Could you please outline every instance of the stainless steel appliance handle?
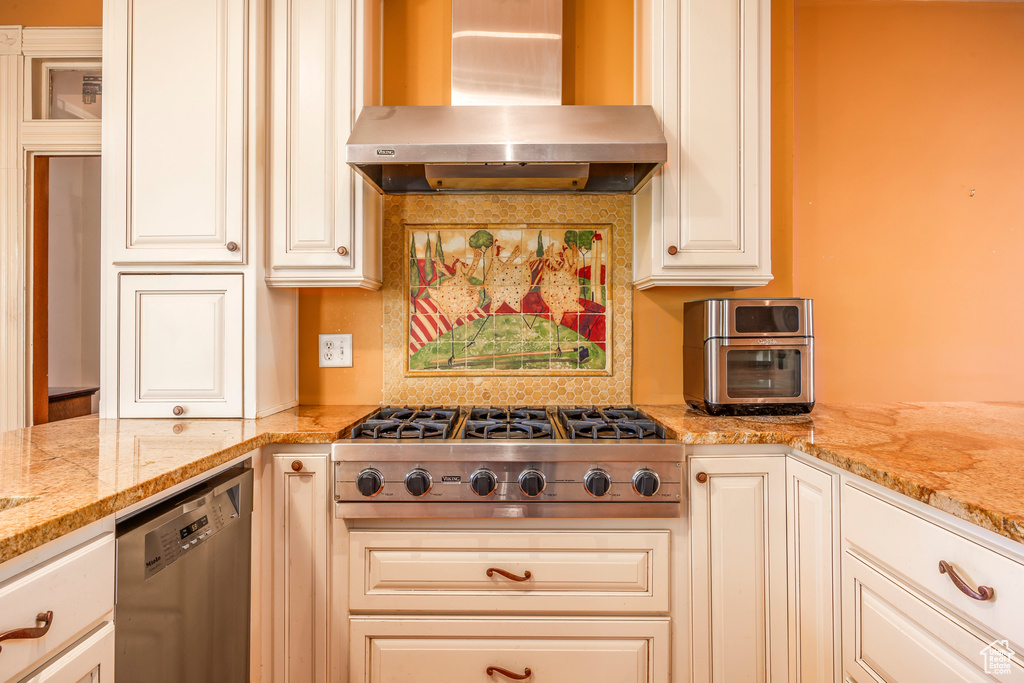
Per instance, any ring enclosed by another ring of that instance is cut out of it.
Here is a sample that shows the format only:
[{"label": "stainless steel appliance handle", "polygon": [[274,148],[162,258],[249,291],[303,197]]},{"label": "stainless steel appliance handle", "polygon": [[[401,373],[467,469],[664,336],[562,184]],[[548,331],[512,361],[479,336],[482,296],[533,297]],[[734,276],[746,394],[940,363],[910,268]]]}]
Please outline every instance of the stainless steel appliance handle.
[{"label": "stainless steel appliance handle", "polygon": [[720,346],[762,347],[767,349],[774,348],[807,347],[811,345],[813,338],[809,337],[795,337],[773,336],[760,338],[750,337],[727,337],[708,339],[709,342],[714,341]]}]

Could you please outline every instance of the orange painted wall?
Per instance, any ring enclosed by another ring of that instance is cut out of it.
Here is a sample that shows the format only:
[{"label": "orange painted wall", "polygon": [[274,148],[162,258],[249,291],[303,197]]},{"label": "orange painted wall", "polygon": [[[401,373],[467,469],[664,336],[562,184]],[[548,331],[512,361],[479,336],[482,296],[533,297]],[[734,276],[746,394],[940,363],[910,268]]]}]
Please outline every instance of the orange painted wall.
[{"label": "orange painted wall", "polygon": [[1020,352],[1024,331],[1024,131],[1024,4],[1013,2],[829,2],[798,0],[796,15],[795,291],[815,298],[818,398],[832,402],[851,401],[1024,399],[1024,359]]},{"label": "orange painted wall", "polygon": [[102,22],[102,0],[0,0],[0,25],[47,26],[100,26]]}]

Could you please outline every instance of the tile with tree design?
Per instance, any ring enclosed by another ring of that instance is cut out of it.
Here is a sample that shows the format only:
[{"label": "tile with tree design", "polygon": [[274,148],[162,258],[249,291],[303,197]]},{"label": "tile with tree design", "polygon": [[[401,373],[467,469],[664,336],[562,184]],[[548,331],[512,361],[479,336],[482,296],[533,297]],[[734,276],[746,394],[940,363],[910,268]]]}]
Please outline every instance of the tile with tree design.
[{"label": "tile with tree design", "polygon": [[609,259],[611,230],[608,224],[477,225],[406,226],[406,243],[410,252],[406,271],[408,334],[407,372],[411,375],[570,374],[610,375],[610,340],[611,320]]}]

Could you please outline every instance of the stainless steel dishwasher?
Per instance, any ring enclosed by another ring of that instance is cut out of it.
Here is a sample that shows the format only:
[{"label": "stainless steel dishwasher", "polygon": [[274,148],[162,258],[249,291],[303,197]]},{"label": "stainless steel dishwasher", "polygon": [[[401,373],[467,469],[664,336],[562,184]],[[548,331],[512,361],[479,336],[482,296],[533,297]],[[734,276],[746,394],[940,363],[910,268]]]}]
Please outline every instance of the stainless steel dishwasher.
[{"label": "stainless steel dishwasher", "polygon": [[234,469],[220,474],[117,525],[117,573],[115,607],[116,675],[118,683],[220,683],[249,681],[250,585],[251,529],[253,477],[252,469]]}]

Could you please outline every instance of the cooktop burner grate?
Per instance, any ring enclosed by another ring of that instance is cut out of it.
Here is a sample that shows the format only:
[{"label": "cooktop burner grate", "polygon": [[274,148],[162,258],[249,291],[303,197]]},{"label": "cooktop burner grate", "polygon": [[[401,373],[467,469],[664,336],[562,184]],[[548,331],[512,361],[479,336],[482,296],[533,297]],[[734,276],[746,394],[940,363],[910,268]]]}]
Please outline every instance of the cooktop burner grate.
[{"label": "cooktop burner grate", "polygon": [[588,439],[595,440],[641,440],[647,438],[665,438],[664,430],[642,412],[634,409],[614,407],[595,408],[558,408],[558,416],[569,439],[578,440]]},{"label": "cooktop burner grate", "polygon": [[476,408],[471,410],[462,432],[462,437],[468,439],[524,439],[528,440],[539,439],[555,439],[554,428],[545,409],[537,408],[516,407],[514,408]]},{"label": "cooktop burner grate", "polygon": [[456,408],[419,408],[407,407],[393,408],[384,408],[353,428],[352,437],[356,439],[391,439],[395,440],[410,439],[424,440],[445,439],[451,437],[454,433],[460,410]]}]

